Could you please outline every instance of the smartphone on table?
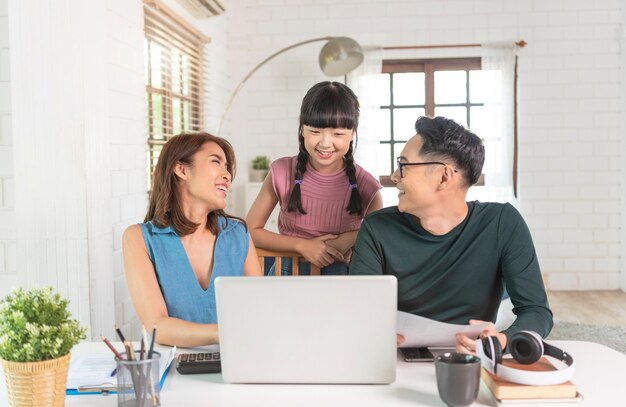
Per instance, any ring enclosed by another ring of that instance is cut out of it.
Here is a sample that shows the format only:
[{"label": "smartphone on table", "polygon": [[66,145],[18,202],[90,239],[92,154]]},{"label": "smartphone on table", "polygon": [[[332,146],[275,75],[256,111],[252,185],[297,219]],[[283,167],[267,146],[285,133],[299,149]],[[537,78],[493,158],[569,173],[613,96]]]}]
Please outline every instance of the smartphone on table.
[{"label": "smartphone on table", "polygon": [[434,360],[434,356],[432,352],[426,347],[408,347],[406,348],[400,348],[403,357],[406,362],[429,362]]}]

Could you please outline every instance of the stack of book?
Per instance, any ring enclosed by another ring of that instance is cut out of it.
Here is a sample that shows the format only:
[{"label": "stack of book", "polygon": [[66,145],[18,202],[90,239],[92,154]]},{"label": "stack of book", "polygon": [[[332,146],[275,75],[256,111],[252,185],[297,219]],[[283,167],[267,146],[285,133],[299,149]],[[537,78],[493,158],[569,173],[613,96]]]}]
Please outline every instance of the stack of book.
[{"label": "stack of book", "polygon": [[[553,404],[561,406],[579,404],[583,398],[577,391],[575,384],[570,381],[556,385],[539,386],[525,385],[518,384],[505,381],[483,369],[481,373],[481,378],[489,389],[493,397],[498,405],[549,404]],[[537,362],[530,365],[524,365],[519,363],[512,359],[504,359],[503,364],[512,368],[530,371],[552,371],[557,369],[547,358],[543,357]]]}]

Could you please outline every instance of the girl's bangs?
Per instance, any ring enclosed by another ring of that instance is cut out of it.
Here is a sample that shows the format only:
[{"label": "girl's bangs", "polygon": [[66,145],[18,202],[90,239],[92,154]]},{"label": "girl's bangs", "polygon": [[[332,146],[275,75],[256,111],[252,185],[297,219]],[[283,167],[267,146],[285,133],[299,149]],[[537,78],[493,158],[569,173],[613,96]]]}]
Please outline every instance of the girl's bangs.
[{"label": "girl's bangs", "polygon": [[320,100],[315,103],[310,104],[317,107],[314,109],[307,109],[301,112],[300,122],[304,125],[319,128],[339,128],[354,129],[358,126],[354,118],[358,118],[359,113],[353,104],[340,102],[331,98],[325,98],[325,100]]}]

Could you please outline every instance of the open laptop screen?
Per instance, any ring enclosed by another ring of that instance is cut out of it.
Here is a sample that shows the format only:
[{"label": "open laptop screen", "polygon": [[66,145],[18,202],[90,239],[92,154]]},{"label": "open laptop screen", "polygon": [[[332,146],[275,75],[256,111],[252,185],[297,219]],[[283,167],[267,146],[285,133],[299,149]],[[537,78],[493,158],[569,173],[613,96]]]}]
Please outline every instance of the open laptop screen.
[{"label": "open laptop screen", "polygon": [[397,280],[392,276],[317,276],[291,277],[218,277],[215,283],[223,380],[233,383],[390,383],[394,381],[397,359],[396,344]]}]

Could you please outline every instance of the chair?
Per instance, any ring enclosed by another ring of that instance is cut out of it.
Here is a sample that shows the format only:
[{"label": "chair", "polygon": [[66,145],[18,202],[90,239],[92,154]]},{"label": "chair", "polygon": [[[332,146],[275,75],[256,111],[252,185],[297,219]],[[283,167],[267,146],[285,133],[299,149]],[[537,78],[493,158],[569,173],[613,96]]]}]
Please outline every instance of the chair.
[{"label": "chair", "polygon": [[[265,258],[275,258],[275,276],[281,276],[282,257],[292,258],[292,275],[296,276],[299,275],[299,259],[304,257],[296,252],[282,252],[256,248],[257,253],[262,270],[265,274]],[[311,275],[320,275],[320,268],[312,264],[311,265]]]}]

